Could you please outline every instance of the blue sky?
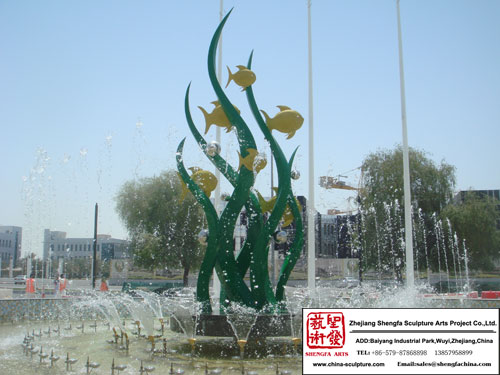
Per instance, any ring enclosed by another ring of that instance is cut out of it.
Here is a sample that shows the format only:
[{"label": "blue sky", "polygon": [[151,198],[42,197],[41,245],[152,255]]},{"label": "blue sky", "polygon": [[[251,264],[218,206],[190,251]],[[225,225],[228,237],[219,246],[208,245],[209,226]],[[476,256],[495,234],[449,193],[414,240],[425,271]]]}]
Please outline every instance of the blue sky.
[{"label": "blue sky", "polygon": [[[187,136],[185,164],[211,168],[192,139],[184,119],[183,103],[186,86],[192,81],[190,100],[194,119],[202,131],[205,123],[197,105],[210,109],[215,97],[209,83],[206,64],[208,46],[219,19],[219,1],[24,1],[0,0],[0,112],[2,120],[0,224],[23,226],[23,251],[41,252],[43,228],[65,231],[72,237],[92,237],[94,203],[100,202],[99,232],[125,239],[126,233],[115,212],[114,194],[126,180],[156,175],[175,166],[175,149],[181,139]],[[500,2],[493,0],[401,0],[409,146],[426,151],[437,164],[443,160],[456,167],[457,189],[500,189],[499,157],[500,121]],[[395,0],[313,0],[312,11],[315,153],[315,176],[345,174],[349,183],[358,185],[360,163],[371,152],[392,147],[401,142],[401,120]],[[273,117],[281,103],[299,111],[307,121],[290,141],[282,133],[274,133],[287,155],[300,145],[296,166],[303,178],[293,184],[296,194],[307,195],[308,116],[307,55],[307,1],[224,1],[225,12],[234,7],[223,34],[223,84],[228,80],[226,67],[246,64],[250,51],[254,50],[253,70],[258,78],[253,88],[259,106]],[[349,209],[351,193],[316,188],[317,209],[324,213],[328,208]],[[270,156],[247,107],[244,94],[233,83],[225,90],[251,127],[261,150]],[[233,133],[222,135],[222,155],[237,164],[237,144]],[[256,188],[266,193],[269,189],[269,166],[260,173]],[[213,126],[206,139],[216,138]],[[231,191],[225,181],[221,191]]]}]

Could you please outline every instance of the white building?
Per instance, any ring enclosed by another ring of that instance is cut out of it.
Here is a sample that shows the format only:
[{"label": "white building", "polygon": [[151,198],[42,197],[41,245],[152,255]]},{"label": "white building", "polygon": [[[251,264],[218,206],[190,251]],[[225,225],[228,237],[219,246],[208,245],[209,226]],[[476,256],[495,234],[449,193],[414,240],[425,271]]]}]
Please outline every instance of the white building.
[{"label": "white building", "polygon": [[21,254],[22,232],[22,227],[12,226],[0,226],[0,258],[3,264],[8,264],[11,258],[13,259],[14,266],[19,258],[20,260]]},{"label": "white building", "polygon": [[[92,257],[93,251],[93,238],[66,238],[66,232],[56,231],[51,231],[46,228],[44,232],[43,255],[43,259],[46,260],[50,258],[52,260],[65,258],[66,259],[83,259]],[[102,234],[97,236],[97,259],[118,259],[127,257],[128,253],[128,241],[120,239],[113,238],[109,235]]]}]

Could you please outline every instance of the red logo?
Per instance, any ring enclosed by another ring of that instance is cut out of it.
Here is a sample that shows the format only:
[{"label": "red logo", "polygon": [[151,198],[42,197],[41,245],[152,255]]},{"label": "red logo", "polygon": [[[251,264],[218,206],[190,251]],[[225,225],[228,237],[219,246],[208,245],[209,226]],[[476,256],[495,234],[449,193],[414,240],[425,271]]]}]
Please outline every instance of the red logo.
[{"label": "red logo", "polygon": [[307,346],[311,349],[322,349],[326,348],[331,349],[343,347],[345,342],[345,330],[344,317],[341,312],[312,312],[307,315]]}]

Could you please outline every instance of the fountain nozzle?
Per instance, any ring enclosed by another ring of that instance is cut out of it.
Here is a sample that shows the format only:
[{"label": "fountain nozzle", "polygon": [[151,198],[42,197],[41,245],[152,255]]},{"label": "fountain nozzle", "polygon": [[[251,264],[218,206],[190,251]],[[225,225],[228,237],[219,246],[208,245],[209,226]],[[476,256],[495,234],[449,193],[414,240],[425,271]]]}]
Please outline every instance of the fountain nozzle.
[{"label": "fountain nozzle", "polygon": [[51,350],[51,354],[49,358],[51,363],[51,367],[53,367],[54,363],[58,361],[60,357],[56,355],[55,356],[53,350]]},{"label": "fountain nozzle", "polygon": [[190,344],[192,349],[192,353],[194,353],[196,344],[196,340],[197,342],[196,338],[189,338],[188,340]]},{"label": "fountain nozzle", "polygon": [[40,351],[38,355],[39,355],[40,359],[40,363],[43,363],[44,359],[48,357],[48,353],[43,353],[43,347],[40,347]]},{"label": "fountain nozzle", "polygon": [[140,320],[139,322],[138,320],[133,323],[136,325],[137,325],[137,336],[140,337],[141,333]]},{"label": "fountain nozzle", "polygon": [[155,370],[155,367],[153,366],[148,366],[144,367],[143,365],[143,361],[141,359],[141,365],[139,370],[140,374],[141,375],[143,375],[144,372],[149,374]]},{"label": "fountain nozzle", "polygon": [[148,339],[151,343],[151,350],[154,354],[155,348],[155,337],[152,335],[150,335],[149,334]]},{"label": "fountain nozzle", "polygon": [[72,365],[78,361],[79,360],[75,358],[71,358],[69,357],[69,353],[68,351],[67,356],[65,361],[66,365],[66,369],[67,371],[72,370]]},{"label": "fountain nozzle", "polygon": [[237,340],[238,346],[239,344],[240,352],[240,356],[242,360],[244,356],[245,345],[247,344],[247,340],[239,339],[241,340]]},{"label": "fountain nozzle", "polygon": [[111,371],[111,375],[115,375],[114,374],[115,369],[119,374],[119,372],[124,370],[128,367],[125,365],[115,365],[114,357],[112,361]]},{"label": "fountain nozzle", "polygon": [[97,368],[101,365],[99,363],[95,362],[91,362],[89,361],[89,357],[87,357],[86,368],[87,369],[86,372],[88,374],[90,374],[90,371],[93,371],[91,370]]},{"label": "fountain nozzle", "polygon": [[300,344],[302,340],[300,339],[302,338],[294,337],[293,336],[292,340],[294,347],[295,352],[297,352],[298,345]]}]

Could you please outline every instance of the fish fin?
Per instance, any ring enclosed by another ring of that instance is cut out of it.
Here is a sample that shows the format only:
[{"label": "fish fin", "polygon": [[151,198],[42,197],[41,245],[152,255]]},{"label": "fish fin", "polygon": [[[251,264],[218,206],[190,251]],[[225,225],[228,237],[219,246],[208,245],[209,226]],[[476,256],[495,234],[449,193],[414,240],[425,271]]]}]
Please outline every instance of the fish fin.
[{"label": "fish fin", "polygon": [[292,138],[295,134],[296,131],[295,130],[289,133],[288,134],[287,139],[288,139]]},{"label": "fish fin", "polygon": [[230,133],[230,132],[232,129],[232,125],[228,125],[226,128],[226,133]]},{"label": "fish fin", "polygon": [[282,227],[284,228],[289,226],[293,221],[294,217],[292,215],[291,219],[289,216],[286,220],[284,217],[286,215],[282,215],[284,216],[282,217],[284,221],[283,220],[283,224]]},{"label": "fish fin", "polygon": [[212,101],[211,104],[212,104],[216,107],[220,105],[220,104],[219,100],[214,100],[216,101]]},{"label": "fish fin", "polygon": [[237,65],[236,67],[240,70],[244,70],[248,69],[246,66],[242,65]]},{"label": "fish fin", "polygon": [[198,107],[202,112],[204,116],[206,123],[205,133],[203,134],[207,134],[210,127],[211,126],[210,115],[203,107],[199,106]]},{"label": "fish fin", "polygon": [[228,80],[226,85],[225,88],[227,88],[230,82],[233,78],[233,75],[229,67],[227,65],[228,75]]},{"label": "fish fin", "polygon": [[193,166],[195,167],[191,167],[187,168],[192,172],[192,175],[199,171],[203,170],[199,167]]},{"label": "fish fin", "polygon": [[268,115],[264,110],[261,110],[261,111],[265,118],[266,124],[271,131],[273,129],[271,119]]},{"label": "fish fin", "polygon": [[281,113],[281,111],[283,111],[287,110],[291,110],[291,108],[287,106],[281,105],[277,105],[277,108],[279,108]]}]

